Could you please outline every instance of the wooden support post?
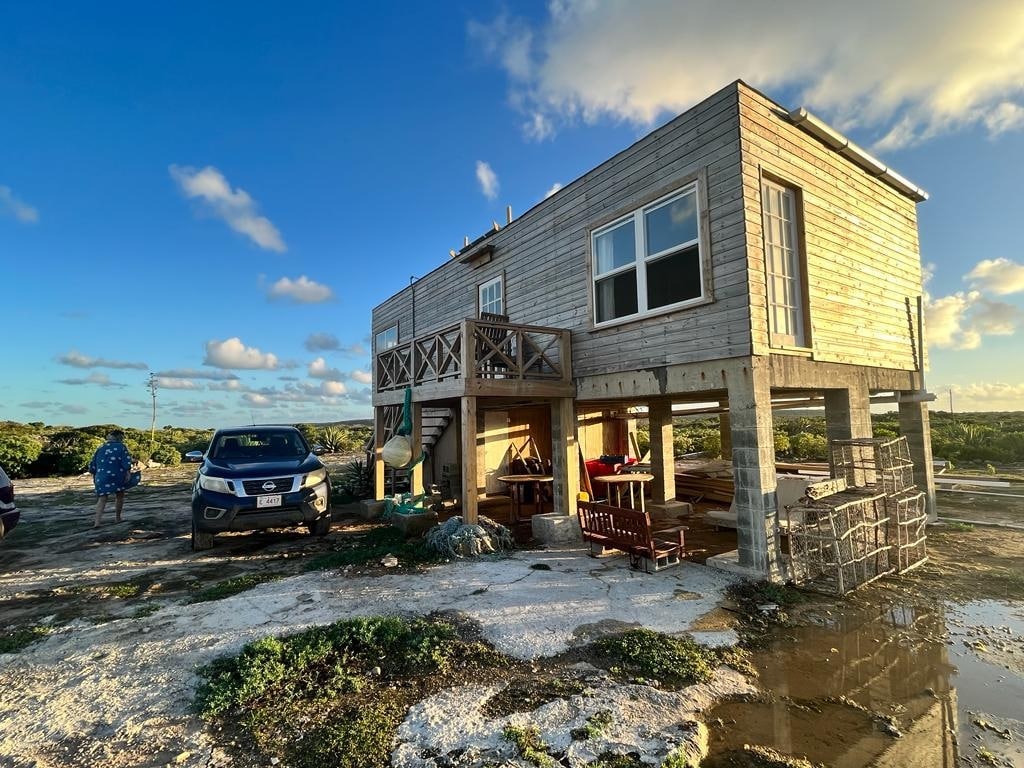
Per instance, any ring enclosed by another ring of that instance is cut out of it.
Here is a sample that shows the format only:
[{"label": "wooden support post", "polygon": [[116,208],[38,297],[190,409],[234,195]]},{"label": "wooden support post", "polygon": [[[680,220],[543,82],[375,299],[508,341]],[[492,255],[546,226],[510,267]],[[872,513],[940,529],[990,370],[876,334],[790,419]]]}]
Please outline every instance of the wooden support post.
[{"label": "wooden support post", "polygon": [[[412,402],[411,409],[412,432],[409,437],[412,450],[412,456],[414,460],[418,458],[423,448],[422,419],[422,404],[418,402]],[[418,495],[424,492],[423,471],[423,463],[419,463],[410,470],[410,492],[414,495]]]},{"label": "wooden support post", "polygon": [[[719,412],[721,452],[721,456],[726,459],[730,458],[732,453],[732,446],[731,425],[728,411]],[[720,400],[719,405],[724,408],[728,408],[728,400]]]},{"label": "wooden support post", "polygon": [[385,497],[385,463],[382,457],[382,450],[385,439],[385,407],[375,407],[374,412],[374,425],[375,433],[374,448],[375,452],[374,471],[374,499],[381,500]]},{"label": "wooden support post", "polygon": [[477,413],[477,398],[472,396],[461,397],[460,427],[462,451],[461,463],[462,479],[462,515],[464,524],[478,524],[478,480],[477,476],[478,460]]},{"label": "wooden support post", "polygon": [[575,513],[577,496],[580,490],[580,454],[577,442],[575,402],[573,398],[558,398],[551,401],[553,500],[553,512],[570,515]]},{"label": "wooden support post", "polygon": [[675,480],[672,405],[671,400],[659,399],[648,402],[651,471],[654,478],[651,485],[653,504],[663,505],[674,500],[676,495]]},{"label": "wooden support post", "polygon": [[770,374],[766,358],[753,358],[749,368],[739,375],[730,376],[728,382],[734,475],[739,564],[765,578],[779,579],[779,547],[773,426],[771,407]]}]

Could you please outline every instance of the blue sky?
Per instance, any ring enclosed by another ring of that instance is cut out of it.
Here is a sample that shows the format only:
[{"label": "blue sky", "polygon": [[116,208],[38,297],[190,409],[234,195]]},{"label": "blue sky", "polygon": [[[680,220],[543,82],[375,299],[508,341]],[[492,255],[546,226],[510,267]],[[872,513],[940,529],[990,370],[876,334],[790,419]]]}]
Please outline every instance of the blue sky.
[{"label": "blue sky", "polygon": [[898,8],[872,0],[851,11],[792,0],[752,13],[740,2],[581,3],[564,0],[547,5],[484,2],[344,4],[314,3],[6,3],[0,9],[0,258],[6,325],[0,420],[148,425],[147,371],[162,373],[159,424],[221,425],[250,420],[328,420],[368,416],[369,318],[372,306],[447,258],[447,251],[503,218],[505,204],[520,213],[666,120],[738,77],[789,106],[807,105],[933,195],[919,209],[922,255],[929,265],[930,388],[939,393],[955,388],[958,408],[1024,409],[1024,361],[1018,329],[1024,305],[1024,207],[1018,179],[1024,160],[1024,16],[1020,2],[907,2]]}]

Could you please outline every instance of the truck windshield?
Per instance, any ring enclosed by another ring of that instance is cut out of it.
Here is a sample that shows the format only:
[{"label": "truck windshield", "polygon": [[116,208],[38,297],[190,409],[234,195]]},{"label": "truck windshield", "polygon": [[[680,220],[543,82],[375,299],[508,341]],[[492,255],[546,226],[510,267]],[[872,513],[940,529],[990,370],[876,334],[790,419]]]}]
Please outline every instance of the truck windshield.
[{"label": "truck windshield", "polygon": [[279,458],[297,458],[306,456],[309,452],[308,447],[299,433],[293,431],[255,430],[244,432],[234,432],[216,437],[211,454],[212,458],[221,459],[252,459],[257,460]]}]

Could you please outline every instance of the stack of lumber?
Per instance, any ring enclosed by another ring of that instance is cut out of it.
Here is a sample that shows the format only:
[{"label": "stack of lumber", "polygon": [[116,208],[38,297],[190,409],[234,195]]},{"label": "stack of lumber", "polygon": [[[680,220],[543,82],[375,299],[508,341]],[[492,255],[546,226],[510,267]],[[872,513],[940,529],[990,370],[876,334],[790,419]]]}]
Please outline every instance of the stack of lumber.
[{"label": "stack of lumber", "polygon": [[723,461],[705,461],[701,462],[681,461],[676,463],[676,488],[677,496],[687,496],[697,500],[713,501],[728,504],[732,502],[734,493],[734,486],[731,463]]}]

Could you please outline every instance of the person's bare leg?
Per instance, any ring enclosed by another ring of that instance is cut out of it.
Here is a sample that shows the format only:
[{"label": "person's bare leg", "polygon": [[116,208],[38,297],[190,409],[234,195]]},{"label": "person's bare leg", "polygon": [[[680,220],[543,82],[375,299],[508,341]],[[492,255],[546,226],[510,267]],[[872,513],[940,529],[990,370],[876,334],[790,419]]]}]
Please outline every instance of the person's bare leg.
[{"label": "person's bare leg", "polygon": [[106,504],[107,499],[107,495],[100,495],[97,500],[94,523],[93,528],[96,528],[100,526],[103,512]]},{"label": "person's bare leg", "polygon": [[122,522],[122,512],[124,500],[124,491],[117,491],[115,499],[115,522]]}]

